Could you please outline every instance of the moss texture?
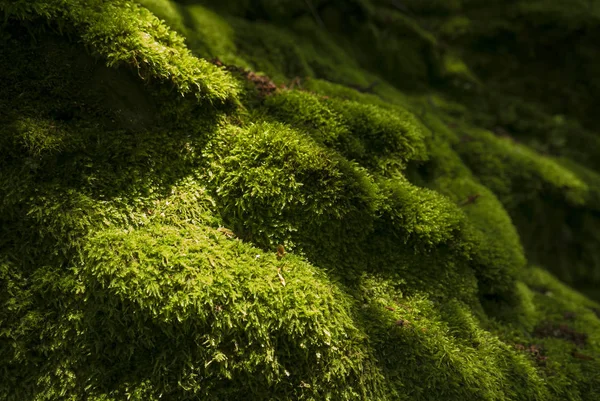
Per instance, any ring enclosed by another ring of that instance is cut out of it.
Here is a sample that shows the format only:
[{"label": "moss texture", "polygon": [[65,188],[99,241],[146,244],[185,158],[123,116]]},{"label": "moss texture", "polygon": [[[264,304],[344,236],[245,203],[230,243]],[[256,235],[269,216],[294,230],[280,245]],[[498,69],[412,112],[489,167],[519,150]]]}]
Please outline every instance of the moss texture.
[{"label": "moss texture", "polygon": [[[575,61],[537,75],[548,54],[540,53],[550,39],[566,47],[577,32],[586,31],[573,59],[590,67],[599,61],[590,49],[598,26],[595,2],[526,2],[338,0],[284,1],[56,0],[0,1],[0,268],[0,399],[5,400],[529,400],[600,400],[600,148],[590,109],[599,87],[589,71],[575,71]],[[578,85],[586,76],[591,82],[583,91]],[[502,51],[485,51],[493,43]]]}]

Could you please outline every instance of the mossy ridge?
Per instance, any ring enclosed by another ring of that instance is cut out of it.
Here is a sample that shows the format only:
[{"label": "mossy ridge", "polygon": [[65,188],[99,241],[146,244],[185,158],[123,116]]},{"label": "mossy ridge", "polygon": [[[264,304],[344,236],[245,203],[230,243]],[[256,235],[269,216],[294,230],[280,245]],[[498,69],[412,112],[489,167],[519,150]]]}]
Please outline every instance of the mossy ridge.
[{"label": "mossy ridge", "polygon": [[348,235],[347,244],[370,233],[379,198],[377,187],[367,172],[283,124],[274,123],[259,123],[246,128],[231,127],[224,129],[216,141],[208,145],[205,155],[207,162],[206,179],[219,202],[222,215],[230,221],[232,228],[244,238],[269,249],[280,243],[293,245],[292,239],[295,233],[309,237],[331,223],[341,231],[341,222],[345,220],[354,228]]},{"label": "mossy ridge", "polygon": [[[221,395],[243,400],[246,396],[306,399],[368,397],[372,391],[377,375],[364,352],[364,338],[354,326],[347,312],[349,305],[342,294],[337,291],[319,271],[291,256],[278,264],[274,253],[267,255],[236,240],[230,240],[214,229],[207,230],[197,225],[177,228],[161,224],[130,233],[112,229],[90,240],[85,266],[80,270],[89,293],[87,312],[90,326],[97,322],[97,313],[113,310],[115,302],[125,308],[118,319],[105,321],[101,330],[106,335],[91,332],[91,343],[104,342],[129,327],[130,341],[117,340],[124,346],[140,348],[133,355],[147,359],[152,349],[164,351],[171,338],[181,338],[182,330],[187,344],[178,357],[172,354],[171,368],[161,373],[162,381],[181,381],[183,385],[175,387],[171,396],[185,396],[187,386],[201,392],[196,395],[218,399]],[[147,329],[148,319],[163,328],[154,335]],[[105,251],[106,245],[114,249],[111,257]],[[161,357],[149,359],[153,363],[160,363]],[[115,357],[121,353],[117,346]],[[182,350],[180,339],[178,349]]]},{"label": "mossy ridge", "polygon": [[[524,272],[522,279],[529,287],[533,294],[533,300],[537,316],[532,321],[539,327],[549,322],[568,329],[580,332],[587,337],[585,345],[577,344],[566,339],[548,337],[544,338],[537,334],[534,341],[547,350],[546,354],[551,362],[547,368],[549,376],[557,378],[557,382],[554,387],[555,391],[561,396],[584,400],[588,397],[598,397],[598,375],[593,372],[599,368],[598,358],[600,349],[600,342],[597,329],[600,322],[598,315],[598,304],[567,287],[550,274],[542,269],[535,267]],[[566,384],[575,390],[574,392],[564,390]]]},{"label": "mossy ridge", "polygon": [[[344,256],[343,249],[364,242],[372,231],[379,214],[383,214],[397,230],[395,237],[405,244],[414,236],[414,243],[422,248],[433,247],[448,239],[446,231],[457,225],[450,206],[447,212],[438,214],[437,207],[424,205],[429,201],[437,205],[443,202],[437,195],[401,182],[401,178],[393,179],[387,189],[365,169],[344,159],[318,142],[303,137],[301,133],[278,123],[261,123],[247,128],[225,130],[218,141],[208,146],[206,156],[210,164],[207,170],[207,177],[215,197],[222,206],[221,213],[241,236],[269,249],[280,243],[287,243],[291,246],[298,241],[308,243],[307,253],[321,248],[325,254]],[[417,198],[421,207],[410,207]],[[324,244],[315,243],[314,238],[321,238]],[[333,243],[326,243],[325,238],[332,239]]]},{"label": "mossy ridge", "polygon": [[566,282],[581,285],[585,281],[598,282],[598,261],[593,250],[598,247],[598,237],[595,233],[598,226],[596,195],[599,188],[595,173],[580,166],[538,154],[509,138],[500,138],[488,132],[470,130],[456,147],[461,156],[476,174],[498,197],[511,215],[518,228],[530,259],[537,263],[542,263]]},{"label": "mossy ridge", "polygon": [[[374,339],[374,348],[387,380],[392,387],[391,399],[424,400],[443,399],[481,399],[490,400],[513,399],[528,399],[537,400],[554,399],[546,387],[543,375],[534,368],[531,363],[489,332],[481,328],[479,319],[474,316],[470,307],[458,301],[438,303],[419,293],[407,296],[397,289],[397,280],[389,281],[377,275],[368,275],[361,279],[360,292],[363,303],[361,318],[368,334]],[[429,375],[427,384],[421,384],[421,375]],[[431,371],[436,371],[440,374],[430,375]],[[406,382],[415,384],[407,387]]]},{"label": "mossy ridge", "polygon": [[[452,7],[433,9],[417,2],[407,2],[406,9],[430,27],[452,52],[459,55],[485,84],[485,89],[468,92],[460,88],[450,91],[455,100],[468,105],[458,117],[494,132],[512,141],[525,145],[548,157],[539,157],[534,153],[526,170],[550,180],[539,197],[541,183],[529,178],[525,180],[536,189],[531,192],[501,197],[519,228],[529,257],[534,262],[548,267],[562,279],[592,294],[593,290],[580,279],[585,276],[597,277],[598,269],[594,249],[598,247],[595,233],[597,226],[594,180],[584,180],[591,175],[576,166],[552,161],[552,157],[575,160],[591,172],[599,170],[598,138],[593,132],[595,114],[588,109],[599,87],[596,78],[586,66],[596,65],[598,61],[591,50],[594,36],[598,26],[598,9],[593,2],[532,2],[516,1],[508,5],[492,2],[455,2]],[[492,187],[507,183],[505,160],[501,157],[494,177],[487,176]],[[558,68],[546,69],[545,65],[557,66],[554,59],[558,47],[574,55]],[[548,206],[548,202],[537,202],[551,192],[553,199],[563,199],[560,207]],[[533,214],[515,206],[530,196],[526,209],[535,210]],[[557,186],[559,174],[563,176],[564,187]],[[487,50],[492,47],[498,50],[492,54]],[[555,173],[553,179],[548,175],[552,169]],[[569,184],[576,184],[580,189],[571,188]],[[479,170],[471,163],[474,172]],[[472,153],[470,147],[464,154]],[[518,143],[514,148],[523,149]]]},{"label": "mossy ridge", "polygon": [[367,105],[352,101],[321,98],[310,93],[298,91],[283,91],[267,99],[265,103],[270,115],[282,121],[308,131],[320,142],[339,151],[346,157],[357,162],[374,173],[389,176],[402,172],[409,161],[426,159],[422,136],[416,121],[410,113],[399,108],[393,110],[372,105]]},{"label": "mossy ridge", "polygon": [[462,139],[462,143],[456,146],[461,156],[482,181],[500,197],[505,205],[510,209],[529,199],[539,198],[542,192],[548,193],[554,191],[556,197],[560,197],[572,207],[584,205],[589,188],[574,174],[549,158],[538,154],[524,146],[514,142],[507,138],[500,138],[489,132],[482,130],[468,130]]},{"label": "mossy ridge", "polygon": [[[583,153],[583,143],[590,149],[590,155],[596,151],[594,144],[598,139],[582,130],[579,125],[558,116],[553,119],[522,102],[517,102],[512,109],[506,111],[508,116],[513,112],[524,118],[510,117],[511,121],[517,121],[521,126],[505,125],[495,126],[494,132],[473,128],[471,123],[475,121],[467,117],[466,110],[457,109],[458,122],[446,116],[456,107],[435,101],[439,110],[455,131],[461,133],[448,138],[480,179],[495,191],[506,207],[518,228],[531,261],[545,266],[567,282],[578,286],[591,295],[595,291],[577,277],[597,277],[597,263],[592,249],[597,248],[595,234],[598,182],[593,178],[596,174],[594,157]],[[445,132],[441,123],[435,126],[439,132]],[[521,167],[507,168],[508,164]],[[578,160],[577,164],[566,160]],[[565,147],[557,150],[560,143]],[[511,127],[508,132],[504,127]],[[488,149],[496,149],[490,153]]]},{"label": "mossy ridge", "polygon": [[[302,133],[279,123],[261,123],[245,128],[231,127],[223,131],[214,143],[209,144],[205,156],[208,161],[206,176],[211,191],[219,206],[221,215],[239,236],[271,250],[279,243],[304,252],[310,261],[341,276],[350,284],[361,271],[375,270],[403,278],[407,288],[418,288],[442,299],[457,293],[472,305],[478,305],[475,273],[483,281],[480,296],[506,295],[499,302],[515,302],[510,296],[515,282],[515,271],[525,264],[518,238],[508,218],[499,204],[485,201],[499,210],[484,215],[507,228],[509,243],[499,242],[493,230],[467,221],[456,205],[433,191],[416,187],[398,175],[385,179],[345,160],[318,141],[303,137]],[[424,264],[429,267],[415,275],[416,266]]]},{"label": "mossy ridge", "polygon": [[97,0],[92,3],[88,1],[53,2],[41,1],[21,1],[3,5],[1,10],[6,20],[15,19],[25,22],[30,22],[29,27],[34,31],[40,29],[39,22],[44,19],[51,24],[58,24],[58,30],[75,30],[85,44],[90,50],[106,60],[108,66],[125,65],[137,71],[142,79],[154,79],[172,84],[178,93],[184,96],[191,94],[200,100],[212,103],[221,103],[235,99],[239,90],[236,82],[225,73],[206,61],[193,57],[185,46],[183,38],[170,29],[148,10],[130,2],[119,0],[113,0],[108,2]]},{"label": "mossy ridge", "polygon": [[493,300],[486,310],[490,313],[501,304],[512,305],[515,312],[513,318],[518,319],[521,313],[517,306],[520,302],[515,291],[515,278],[519,270],[525,268],[526,262],[519,236],[506,210],[493,192],[479,181],[471,172],[451,145],[460,141],[458,137],[438,115],[427,112],[420,116],[420,125],[423,132],[427,149],[428,160],[410,166],[406,173],[408,179],[417,184],[434,190],[446,196],[455,203],[454,212],[464,216],[456,229],[455,236],[446,242],[474,271],[478,280],[478,298],[486,307]]},{"label": "mossy ridge", "polygon": [[[3,41],[2,52],[12,57],[2,58],[4,79],[0,93],[1,102],[13,106],[2,110],[2,136],[0,185],[3,194],[1,224],[3,259],[10,268],[8,276],[3,274],[2,287],[7,282],[21,283],[22,291],[18,296],[3,299],[2,325],[5,338],[13,338],[15,347],[3,347],[3,372],[13,372],[21,365],[21,375],[8,375],[2,379],[4,396],[25,399],[38,390],[49,399],[69,394],[74,397],[83,391],[66,365],[56,356],[63,352],[77,360],[77,349],[65,350],[61,338],[73,335],[72,324],[64,321],[77,317],[64,311],[71,311],[73,294],[77,289],[77,280],[72,273],[72,262],[89,232],[109,226],[144,226],[153,200],[171,190],[170,186],[192,167],[190,152],[202,137],[198,132],[210,133],[211,113],[198,114],[195,129],[178,133],[167,128],[164,120],[143,118],[132,124],[130,116],[142,116],[138,108],[148,104],[153,94],[147,86],[131,99],[121,100],[122,91],[137,90],[136,79],[121,70],[98,67],[80,46],[72,45],[63,38],[48,37],[33,46],[12,23],[8,30],[14,38]],[[36,385],[35,379],[40,372],[36,364],[47,357],[49,369]],[[112,84],[109,90],[93,81],[96,77]],[[149,131],[148,120],[159,126]],[[40,346],[39,335],[49,340]],[[159,167],[168,158],[169,168]],[[14,301],[20,301],[17,308],[9,307]]]},{"label": "mossy ridge", "polygon": [[[119,234],[130,227],[143,227],[166,211],[153,204],[169,192],[182,171],[192,172],[198,155],[195,147],[202,148],[203,135],[210,135],[212,118],[206,115],[196,116],[196,127],[190,132],[187,125],[180,127],[181,131],[159,127],[152,131],[130,132],[125,121],[110,121],[116,110],[104,110],[105,105],[93,105],[94,114],[84,113],[74,120],[62,121],[50,130],[40,130],[40,120],[47,126],[56,121],[43,95],[38,100],[42,118],[19,120],[21,129],[9,133],[14,137],[35,133],[47,139],[66,138],[58,149],[51,140],[48,147],[39,141],[22,143],[18,137],[1,151],[15,153],[24,145],[39,167],[57,166],[56,159],[70,153],[73,165],[47,186],[35,186],[38,176],[50,173],[33,168],[18,158],[4,159],[12,169],[3,169],[6,174],[20,169],[28,173],[22,176],[25,184],[21,189],[36,190],[35,202],[23,205],[23,197],[17,192],[11,196],[19,213],[7,216],[13,226],[26,224],[21,231],[35,233],[43,229],[50,234],[45,242],[29,237],[21,238],[9,254],[14,259],[23,251],[30,254],[33,271],[26,280],[34,283],[34,296],[49,302],[25,308],[25,316],[2,316],[3,323],[24,327],[24,332],[12,332],[19,338],[20,346],[28,351],[49,356],[48,364],[44,369],[31,365],[27,368],[19,355],[9,355],[4,359],[9,373],[17,365],[21,365],[22,375],[6,391],[26,397],[24,390],[50,398],[62,392],[79,395],[92,380],[96,392],[104,392],[117,399],[129,395],[144,399],[155,398],[163,381],[157,378],[150,386],[145,378],[125,377],[119,382],[114,370],[104,369],[105,376],[91,374],[81,380],[71,372],[98,368],[103,362],[86,366],[81,357],[82,348],[63,339],[73,337],[79,308],[64,301],[80,290],[80,278],[75,275],[71,258],[81,252],[81,247],[96,230],[116,230]],[[331,390],[330,385],[320,385],[308,379],[291,391],[319,394],[306,399],[318,399]],[[178,216],[197,216],[198,201],[192,198],[185,208],[175,210]],[[41,333],[51,339],[52,349],[39,349],[30,333]],[[363,393],[356,393],[346,386],[335,395],[346,394],[347,399],[355,397],[370,398],[368,389],[358,389]],[[176,381],[164,385],[168,391],[190,394],[199,391],[192,388],[178,386]],[[79,136],[76,130],[82,124],[79,119],[95,122],[96,126]],[[100,129],[105,134],[98,143],[101,147],[88,155],[85,146],[93,144]],[[63,246],[66,250],[53,259],[45,258],[43,268],[34,265],[53,250],[61,251]],[[159,163],[165,158],[170,160],[171,167],[154,170],[159,165],[147,165],[149,159]],[[76,310],[65,320],[53,318],[61,311]],[[116,367],[130,367],[135,361],[125,359],[117,362]],[[347,378],[348,366],[345,362],[338,373]],[[185,189],[186,194],[202,192],[202,187]],[[74,190],[65,198],[65,185]],[[31,252],[30,242],[37,244],[37,252]],[[126,305],[110,304],[119,310],[126,309]],[[12,225],[3,225],[3,232],[8,232]],[[376,378],[376,374],[367,376],[366,381]],[[8,174],[3,181],[10,187]],[[38,377],[38,385],[29,381]],[[116,124],[118,128],[111,131],[111,124]],[[13,231],[10,237],[14,240],[17,233]],[[30,215],[29,219],[22,220],[24,214]],[[116,313],[114,308],[105,313]],[[29,88],[30,93],[36,93],[35,89]],[[246,398],[247,392],[238,398]],[[77,188],[84,187],[81,194]],[[114,345],[106,344],[108,350]],[[117,346],[117,353],[123,349]]]}]

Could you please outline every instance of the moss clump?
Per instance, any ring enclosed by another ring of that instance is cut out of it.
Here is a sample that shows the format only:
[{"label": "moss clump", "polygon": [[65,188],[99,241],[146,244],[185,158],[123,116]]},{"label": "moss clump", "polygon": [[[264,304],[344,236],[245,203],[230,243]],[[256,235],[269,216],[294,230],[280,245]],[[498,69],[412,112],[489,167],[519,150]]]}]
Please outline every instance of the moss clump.
[{"label": "moss clump", "polygon": [[[292,256],[278,263],[274,253],[267,254],[235,240],[229,239],[217,230],[195,225],[170,226],[158,221],[139,230],[110,229],[95,235],[84,248],[82,266],[77,272],[82,281],[83,311],[79,325],[85,334],[78,336],[69,347],[102,349],[93,360],[80,359],[73,369],[79,376],[98,376],[115,370],[111,361],[122,359],[122,354],[131,355],[119,368],[130,373],[114,379],[111,392],[125,394],[126,384],[133,383],[140,377],[154,377],[152,394],[184,399],[192,392],[197,397],[242,399],[250,393],[254,397],[302,398],[369,397],[379,376],[364,348],[365,336],[355,327],[348,312],[350,304],[344,295],[317,269]],[[84,366],[93,366],[93,371],[85,373]]]},{"label": "moss clump", "polygon": [[129,2],[116,0],[108,2],[97,1],[93,3],[76,1],[65,3],[39,1],[29,2],[18,2],[4,5],[2,9],[5,19],[16,19],[28,23],[31,28],[39,30],[39,23],[45,20],[51,24],[57,24],[60,30],[75,30],[90,51],[105,59],[108,66],[125,65],[136,70],[142,79],[155,79],[171,83],[181,95],[192,94],[203,100],[210,102],[221,102],[235,98],[237,90],[236,82],[208,62],[193,57],[185,46],[183,38],[167,28],[158,18],[143,8]]},{"label": "moss clump", "polygon": [[380,174],[389,175],[402,170],[410,160],[420,160],[426,157],[422,137],[417,124],[412,115],[404,110],[391,110],[358,102],[331,100],[300,91],[285,91],[268,99],[265,103],[271,114],[280,120],[310,131],[316,139],[325,145],[339,150],[343,155]]},{"label": "moss clump", "polygon": [[240,236],[268,248],[272,248],[281,243],[292,243],[296,234],[314,239],[321,230],[330,230],[333,223],[340,235],[344,227],[353,227],[344,234],[348,245],[370,232],[378,200],[377,188],[365,171],[340,158],[310,139],[283,125],[263,123],[254,125],[246,129],[228,128],[206,148],[207,167],[206,176],[210,188],[220,201],[221,213]]},{"label": "moss clump", "polygon": [[587,280],[597,282],[598,268],[592,249],[598,246],[597,237],[594,233],[598,223],[595,216],[597,183],[593,172],[575,164],[558,160],[538,154],[509,137],[500,138],[489,132],[471,132],[463,137],[457,147],[462,157],[480,179],[484,183],[494,192],[505,206],[519,228],[530,258],[536,262],[543,263],[566,281],[572,283],[581,283],[586,289],[590,287],[582,283]]},{"label": "moss clump", "polygon": [[[499,400],[508,398],[541,400],[553,399],[552,394],[544,385],[545,378],[531,364],[528,360],[494,335],[483,329],[469,307],[458,301],[440,304],[420,294],[405,296],[395,288],[395,283],[376,277],[366,277],[362,282],[361,287],[365,302],[362,315],[369,335],[376,339],[374,346],[385,376],[392,389],[390,399],[450,399],[474,399]],[[437,372],[427,384],[406,386],[406,383],[416,383],[433,371]]]},{"label": "moss clump", "polygon": [[465,161],[481,180],[500,197],[505,205],[510,209],[529,199],[538,199],[542,192],[552,193],[573,205],[582,205],[586,196],[589,188],[571,172],[549,158],[541,155],[537,155],[532,151],[508,138],[499,138],[490,132],[478,131],[469,131],[461,140],[461,144],[457,146],[461,155]]}]

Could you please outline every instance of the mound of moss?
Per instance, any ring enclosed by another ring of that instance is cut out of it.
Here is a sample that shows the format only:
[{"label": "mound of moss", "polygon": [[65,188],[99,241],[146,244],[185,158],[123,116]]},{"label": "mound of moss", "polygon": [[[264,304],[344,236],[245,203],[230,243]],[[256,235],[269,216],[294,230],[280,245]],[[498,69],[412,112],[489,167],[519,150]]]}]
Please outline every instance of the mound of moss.
[{"label": "mound of moss", "polygon": [[544,76],[548,53],[531,57],[553,39],[567,48],[578,31],[589,35],[577,45],[576,62],[597,62],[591,48],[598,26],[594,1],[568,6],[557,0],[543,2],[421,1],[347,0],[276,1],[66,0],[0,0],[0,74],[0,400],[600,400],[600,188],[599,141],[590,112],[597,90],[594,80],[580,92],[574,65],[553,64]]}]

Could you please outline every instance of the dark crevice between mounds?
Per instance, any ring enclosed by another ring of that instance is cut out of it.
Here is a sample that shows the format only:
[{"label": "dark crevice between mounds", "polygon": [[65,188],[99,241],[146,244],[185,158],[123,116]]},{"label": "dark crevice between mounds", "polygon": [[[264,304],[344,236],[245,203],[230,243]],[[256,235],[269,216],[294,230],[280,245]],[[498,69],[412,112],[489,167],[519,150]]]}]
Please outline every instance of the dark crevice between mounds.
[{"label": "dark crevice between mounds", "polygon": [[[11,21],[6,29],[11,34],[11,38],[2,44],[6,63],[3,67],[1,89],[4,96],[12,96],[13,108],[20,109],[22,115],[48,118],[61,122],[68,122],[93,118],[113,128],[127,129],[141,131],[154,126],[160,107],[149,94],[146,86],[132,70],[109,68],[100,60],[90,55],[82,46],[74,45],[63,36],[48,32],[33,39],[25,28]],[[13,67],[18,60],[19,71]],[[42,104],[33,108],[32,104]]]},{"label": "dark crevice between mounds", "polygon": [[534,329],[533,334],[535,337],[542,338],[546,338],[548,337],[562,339],[570,342],[579,347],[583,347],[587,344],[588,336],[586,333],[577,332],[566,324],[553,323],[547,321],[543,322]]},{"label": "dark crevice between mounds", "polygon": [[552,294],[551,290],[547,287],[543,286],[540,286],[528,285],[529,289],[533,291],[543,295],[548,296],[552,295]]},{"label": "dark crevice between mounds", "polygon": [[[594,126],[594,113],[589,110],[590,101],[598,90],[597,82],[589,82],[589,65],[593,65],[595,60],[590,56],[589,49],[593,42],[593,34],[583,31],[567,32],[564,28],[551,30],[534,28],[526,28],[521,32],[512,32],[496,33],[492,38],[474,39],[471,43],[472,52],[468,56],[476,73],[507,93],[521,96],[544,107],[551,114],[564,113],[576,116],[590,128]],[[559,58],[555,55],[562,52],[569,53],[573,57]],[[511,63],[501,60],[501,55],[510,55]],[[498,49],[496,56],[489,56],[489,49]],[[543,71],[544,73],[537,76],[532,75],[532,71]],[[512,82],[506,77],[512,77]],[[562,86],[555,83],[561,82]],[[573,60],[578,58],[579,62]]]},{"label": "dark crevice between mounds", "polygon": [[543,191],[543,198],[524,202],[508,210],[519,232],[527,257],[531,264],[543,266],[562,281],[578,290],[590,298],[596,300],[600,299],[598,271],[600,267],[597,256],[598,238],[596,231],[600,221],[598,213],[582,207],[575,207],[568,204],[565,200],[560,198],[559,189]]},{"label": "dark crevice between mounds", "polygon": [[477,293],[478,299],[486,315],[503,322],[509,322],[515,319],[515,315],[521,313],[522,305],[514,289],[501,289],[495,288],[494,284],[487,278],[478,273],[477,275],[478,283],[478,291]]},{"label": "dark crevice between mounds", "polygon": [[545,355],[546,351],[542,346],[535,344],[530,344],[529,346],[525,346],[521,344],[515,344],[515,349],[530,355],[536,362],[540,366],[545,366],[549,357]]},{"label": "dark crevice between mounds", "polygon": [[434,180],[434,175],[432,174],[431,161],[416,161],[412,160],[407,163],[405,171],[403,173],[405,178],[412,184],[416,186],[424,188],[428,188],[428,183]]},{"label": "dark crevice between mounds", "polygon": [[240,67],[232,65],[227,65],[225,64],[217,58],[210,61],[215,65],[223,68],[227,71],[240,77],[252,84],[253,84],[257,92],[259,99],[263,99],[268,96],[273,94],[278,90],[278,86],[267,76],[257,74],[250,70]]}]

